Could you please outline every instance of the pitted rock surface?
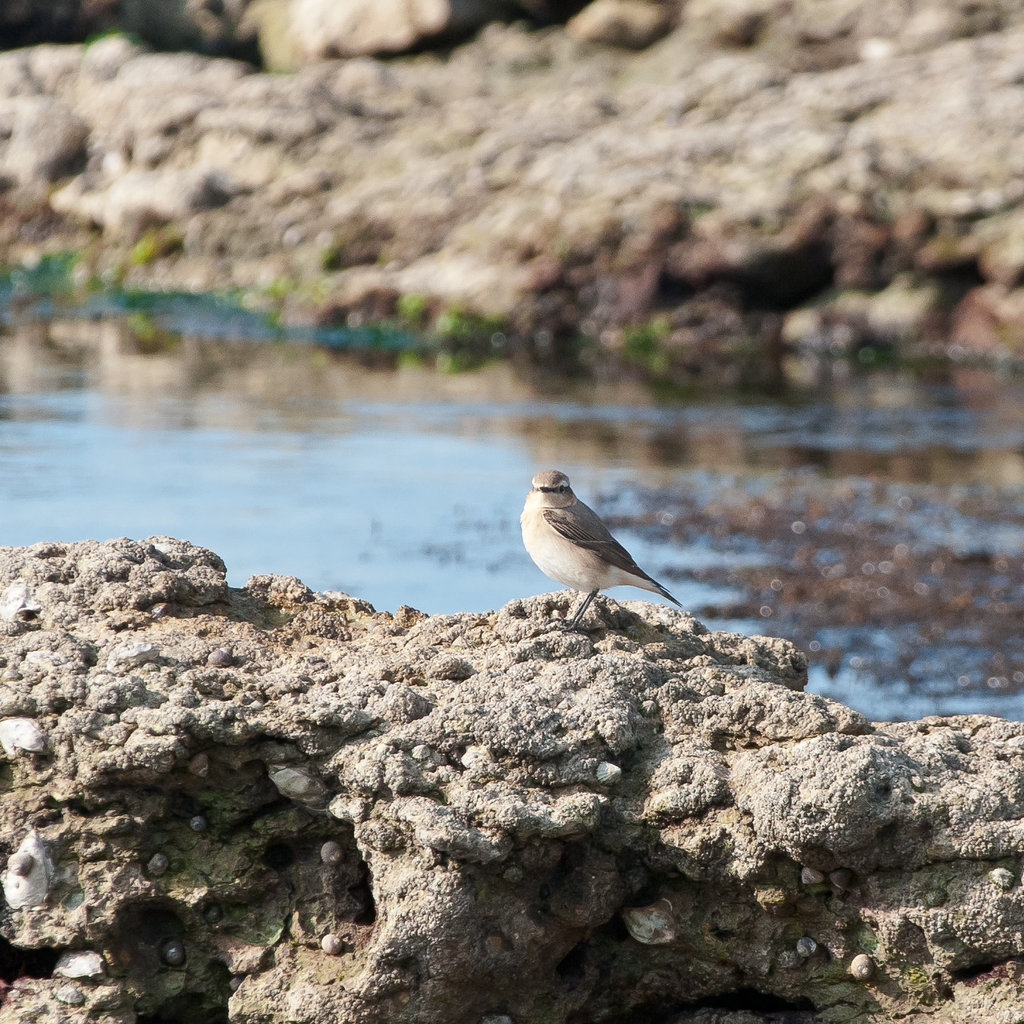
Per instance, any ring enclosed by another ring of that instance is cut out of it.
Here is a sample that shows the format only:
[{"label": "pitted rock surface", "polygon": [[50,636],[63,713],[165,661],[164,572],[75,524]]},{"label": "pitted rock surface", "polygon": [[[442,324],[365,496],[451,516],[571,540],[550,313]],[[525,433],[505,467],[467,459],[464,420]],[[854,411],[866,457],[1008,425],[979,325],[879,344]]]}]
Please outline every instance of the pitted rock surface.
[{"label": "pitted rock surface", "polygon": [[[1020,859],[1024,849],[1024,725],[979,716],[876,726],[840,704],[805,692],[806,660],[787,641],[710,632],[691,616],[657,605],[599,599],[582,635],[556,629],[570,602],[565,592],[512,602],[497,612],[428,616],[404,607],[389,615],[343,593],[314,594],[296,578],[263,576],[231,589],[217,555],[177,539],[155,538],[0,548],[0,854],[3,858],[0,963],[14,965],[0,988],[0,1021],[229,1021],[235,1024],[432,1022],[747,1021],[785,1010],[790,1021],[858,1019],[1011,1020],[1018,1009],[1024,930]],[[67,976],[67,963],[90,965],[83,976]]]}]

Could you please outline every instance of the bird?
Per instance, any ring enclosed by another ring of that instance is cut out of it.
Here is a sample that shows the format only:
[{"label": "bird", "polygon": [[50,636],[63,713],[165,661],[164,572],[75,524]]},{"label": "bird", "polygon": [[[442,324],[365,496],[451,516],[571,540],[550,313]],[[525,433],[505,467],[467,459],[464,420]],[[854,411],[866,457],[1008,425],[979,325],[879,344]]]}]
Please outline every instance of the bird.
[{"label": "bird", "polygon": [[613,536],[597,514],[575,496],[566,473],[556,470],[545,470],[534,475],[520,519],[524,546],[534,562],[546,575],[567,587],[588,595],[574,616],[562,624],[565,630],[575,630],[598,591],[612,586],[629,585],[659,594],[682,608],[680,602],[663,586],[640,567],[629,553]]}]

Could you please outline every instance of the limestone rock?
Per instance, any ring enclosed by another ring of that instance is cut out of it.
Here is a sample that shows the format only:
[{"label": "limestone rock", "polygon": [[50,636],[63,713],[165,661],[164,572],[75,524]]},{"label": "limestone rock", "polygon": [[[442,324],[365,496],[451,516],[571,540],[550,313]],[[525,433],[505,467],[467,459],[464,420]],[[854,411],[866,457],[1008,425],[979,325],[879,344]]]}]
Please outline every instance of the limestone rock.
[{"label": "limestone rock", "polygon": [[496,13],[494,4],[486,0],[353,0],[342,4],[329,0],[260,0],[247,15],[247,22],[255,25],[262,53],[269,66],[282,70],[327,58],[400,53],[441,37],[454,38],[464,35],[489,21]]},{"label": "limestone rock", "polygon": [[52,182],[84,169],[89,132],[86,123],[63,103],[49,97],[22,97],[15,100],[0,101],[0,173],[23,185],[35,182]]},{"label": "limestone rock", "polygon": [[54,194],[51,201],[53,208],[116,232],[128,229],[134,232],[153,225],[182,222],[197,212],[223,206],[230,198],[235,187],[226,175],[215,169],[194,168],[185,170],[149,171],[134,171],[92,188],[87,178],[82,178]]},{"label": "limestone rock", "polygon": [[6,760],[0,819],[8,912],[0,916],[0,933],[15,949],[50,949],[61,970],[5,995],[17,1019],[63,1015],[80,999],[116,1020],[174,1015],[184,999],[198,1017],[239,1022],[353,1022],[622,1019],[741,992],[823,1014],[865,1015],[873,1007],[914,1022],[920,1005],[960,1022],[959,1006],[977,1007],[976,973],[984,973],[988,1018],[1018,1001],[1024,888],[1016,884],[1024,851],[1024,725],[979,716],[876,726],[831,700],[804,693],[806,662],[786,641],[709,632],[689,615],[659,605],[598,599],[591,631],[569,635],[553,627],[571,602],[566,592],[512,602],[495,613],[426,617],[407,608],[395,617],[341,594],[314,594],[293,578],[263,576],[232,590],[217,555],[170,537],[0,548],[0,593],[21,580],[38,599],[35,617],[3,620],[1,716],[31,720],[47,735],[45,748]]},{"label": "limestone rock", "polygon": [[[128,267],[128,286],[264,289],[269,280],[316,280],[281,300],[284,322],[347,323],[396,313],[403,296],[416,296],[426,326],[443,327],[448,310],[501,318],[515,336],[585,332],[600,340],[597,356],[614,371],[623,328],[657,318],[668,327],[658,358],[681,383],[694,364],[706,370],[740,338],[778,339],[772,310],[796,308],[804,322],[827,304],[828,329],[863,341],[880,324],[904,346],[918,330],[938,346],[954,328],[959,344],[1019,352],[1024,131],[1020,62],[1024,33],[1014,2],[974,5],[789,4],[765,0],[667,5],[601,0],[582,8],[568,31],[491,23],[463,46],[384,61],[370,56],[374,46],[425,48],[429,32],[455,33],[497,12],[434,0],[393,8],[302,0],[305,23],[288,0],[264,0],[266,38],[283,48],[294,75],[260,74],[241,62],[181,53],[152,53],[120,36],[81,46],[44,46],[0,53],[0,178],[16,210],[41,209],[38,225],[21,232],[15,219],[0,235],[0,262],[16,265],[57,249],[79,248],[98,225],[105,230],[92,248],[97,273]],[[577,43],[578,30],[604,11],[667,20],[673,31],[639,52]],[[141,231],[166,223],[175,242],[150,261],[132,259]],[[352,51],[355,26],[379,37],[363,56],[323,59]],[[786,329],[799,342],[821,332]]]},{"label": "limestone rock", "polygon": [[669,6],[647,0],[593,0],[567,23],[568,34],[584,41],[629,49],[643,49],[666,34],[671,27],[671,12]]}]

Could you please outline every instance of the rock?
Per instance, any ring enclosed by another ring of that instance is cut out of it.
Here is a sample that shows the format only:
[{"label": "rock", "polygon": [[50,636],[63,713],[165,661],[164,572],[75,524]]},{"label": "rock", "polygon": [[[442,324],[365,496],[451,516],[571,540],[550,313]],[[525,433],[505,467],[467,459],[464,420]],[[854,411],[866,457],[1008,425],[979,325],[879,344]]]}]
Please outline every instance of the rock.
[{"label": "rock", "polygon": [[1024,285],[1024,208],[1017,208],[1003,215],[991,218],[979,227],[978,234],[980,249],[978,256],[978,266],[987,281],[1001,285],[1009,290]]},{"label": "rock", "polygon": [[566,30],[572,36],[583,41],[629,49],[643,49],[665,35],[671,27],[669,6],[647,0],[593,0],[567,23]]},{"label": "rock", "polygon": [[1007,289],[999,285],[985,285],[971,289],[954,309],[949,340],[962,352],[966,351],[1004,355],[1019,353],[1024,335],[1024,287]]},{"label": "rock", "polygon": [[[931,1019],[973,1002],[976,972],[986,971],[987,1016],[1020,1002],[1013,965],[1024,892],[1007,866],[1024,857],[1017,821],[1024,817],[1024,725],[978,716],[873,726],[840,704],[803,692],[807,662],[786,641],[709,632],[687,614],[652,604],[598,598],[586,635],[551,629],[572,602],[567,592],[512,602],[491,615],[391,616],[349,597],[314,594],[293,578],[265,576],[229,589],[217,555],[169,537],[0,549],[0,594],[19,579],[40,596],[36,619],[6,621],[4,704],[42,724],[49,740],[46,757],[15,759],[0,797],[0,835],[15,837],[4,872],[5,939],[15,947],[90,950],[87,1000],[115,1017],[173,1015],[184,997],[197,1018],[306,1022],[446,1021],[624,1019],[640,1006],[691,1005],[732,992],[854,1017],[881,1010],[914,1021],[923,1000]],[[21,997],[18,1012],[60,1018],[57,985]],[[231,664],[210,666],[211,637],[234,652]],[[601,764],[627,767],[613,784],[596,773]],[[157,600],[174,602],[178,615],[153,617]],[[147,655],[139,664],[110,657],[116,651]],[[116,978],[93,969],[117,964]]]},{"label": "rock", "polygon": [[494,6],[485,0],[379,0],[372,2],[359,0],[340,5],[330,0],[261,0],[247,14],[246,23],[255,26],[261,51],[268,66],[280,70],[293,70],[302,64],[334,57],[400,53],[439,39],[463,36],[483,25],[495,15]]},{"label": "rock", "polygon": [[[594,0],[564,30],[488,24],[468,43],[436,53],[377,61],[369,52],[429,46],[429,33],[460,33],[496,13],[476,5],[424,0],[396,8],[311,0],[265,0],[242,13],[239,4],[168,4],[168,17],[254,18],[294,75],[259,74],[239,61],[147,51],[123,38],[0,53],[0,175],[16,210],[39,210],[30,231],[13,222],[0,235],[0,262],[14,265],[89,242],[95,270],[137,287],[265,289],[269,280],[308,280],[316,288],[289,290],[278,310],[284,323],[353,324],[415,308],[417,326],[439,331],[475,318],[487,340],[498,331],[539,358],[584,326],[603,372],[647,372],[681,383],[751,343],[769,365],[790,340],[859,350],[882,339],[902,351],[942,345],[953,328],[961,344],[999,355],[1020,350],[1021,212],[1024,126],[1019,81],[1024,29],[1013,9],[996,4],[960,10],[934,3],[870,8],[849,0],[823,7],[758,0],[664,5],[636,0]],[[634,35],[624,14],[679,26],[640,52],[577,42],[592,20],[592,37],[641,46],[655,30]],[[654,351],[638,355],[625,336],[657,327]],[[136,250],[140,233],[164,228],[168,243]],[[67,129],[35,141],[51,120]]]},{"label": "rock", "polygon": [[222,206],[230,199],[235,187],[226,175],[215,169],[192,168],[181,171],[138,171],[127,173],[108,184],[99,183],[93,188],[85,177],[54,193],[50,201],[56,211],[70,214],[116,232],[128,231],[133,235],[150,226],[184,221],[197,212]]},{"label": "rock", "polygon": [[27,96],[0,102],[0,174],[22,185],[53,182],[84,169],[89,131],[87,124],[66,105],[58,100],[44,96]]}]

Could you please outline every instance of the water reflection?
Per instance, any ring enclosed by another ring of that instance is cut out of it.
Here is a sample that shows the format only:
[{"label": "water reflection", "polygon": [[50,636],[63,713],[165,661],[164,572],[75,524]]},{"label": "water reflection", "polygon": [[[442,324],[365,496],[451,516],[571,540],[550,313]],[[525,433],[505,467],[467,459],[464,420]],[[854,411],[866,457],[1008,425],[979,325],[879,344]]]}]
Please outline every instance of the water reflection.
[{"label": "water reflection", "polygon": [[687,403],[659,404],[636,382],[538,382],[505,362],[461,375],[440,374],[418,362],[381,366],[380,356],[341,355],[313,346],[139,332],[130,320],[30,323],[0,336],[0,543],[168,533],[209,546],[225,558],[233,584],[261,571],[297,574],[312,587],[349,590],[385,609],[408,603],[432,612],[490,608],[549,586],[520,548],[517,513],[534,470],[555,465],[569,472],[578,491],[611,517],[638,560],[711,623],[792,636],[813,654],[812,685],[877,717],[909,717],[932,711],[986,710],[1024,718],[1024,656],[1012,609],[1020,608],[1024,521],[1024,381],[951,364],[924,377],[896,371],[859,373],[842,363],[820,363],[784,402],[705,394]]}]

